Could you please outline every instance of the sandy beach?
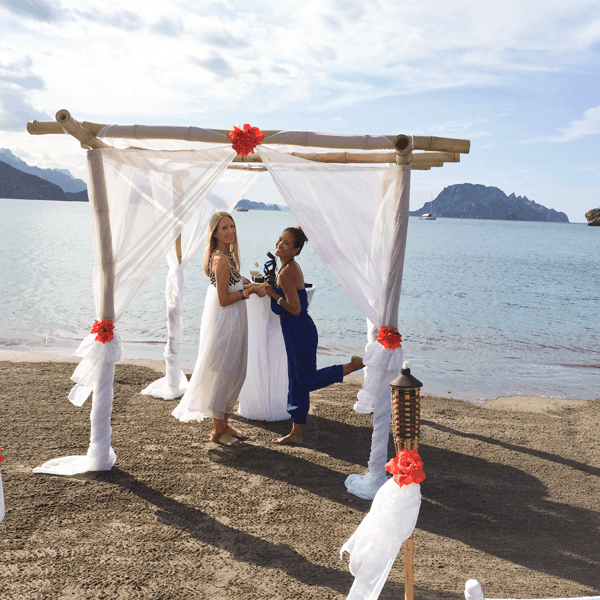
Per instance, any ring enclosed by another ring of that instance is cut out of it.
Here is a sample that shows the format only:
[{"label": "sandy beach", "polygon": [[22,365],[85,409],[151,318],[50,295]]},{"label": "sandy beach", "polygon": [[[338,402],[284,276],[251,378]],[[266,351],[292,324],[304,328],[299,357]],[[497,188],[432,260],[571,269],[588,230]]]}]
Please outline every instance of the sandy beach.
[{"label": "sandy beach", "polygon": [[[169,415],[177,403],[140,395],[140,390],[160,376],[161,362],[131,361],[116,366],[112,445],[118,458],[112,471],[65,477],[32,474],[33,468],[52,458],[87,452],[91,400],[78,409],[67,400],[75,358],[2,351],[0,355],[0,442],[5,460],[1,467],[7,515],[0,525],[0,600],[113,598],[176,599],[204,598],[345,599],[354,579],[339,551],[369,509],[371,503],[348,494],[343,483],[348,474],[366,472],[371,436],[371,417],[352,412],[360,381],[354,378],[313,394],[304,447],[278,447],[270,441],[288,430],[289,422],[268,423],[232,418],[233,424],[251,437],[243,449],[227,451],[209,441],[210,422],[182,424]],[[426,395],[422,397],[422,433],[420,450],[427,478],[421,486],[423,500],[415,534],[415,598],[462,598],[465,581],[476,577],[488,598],[543,598],[600,595],[600,406],[599,402],[525,397],[501,398],[480,404]],[[397,559],[380,599],[404,597],[402,553]]]}]

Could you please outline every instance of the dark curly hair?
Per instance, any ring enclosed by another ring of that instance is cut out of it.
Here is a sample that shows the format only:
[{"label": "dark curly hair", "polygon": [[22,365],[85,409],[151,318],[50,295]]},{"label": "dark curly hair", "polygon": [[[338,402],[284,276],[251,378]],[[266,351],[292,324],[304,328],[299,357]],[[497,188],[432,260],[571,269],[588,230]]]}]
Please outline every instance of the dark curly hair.
[{"label": "dark curly hair", "polygon": [[294,247],[299,249],[297,255],[299,255],[305,243],[308,242],[308,238],[303,231],[300,226],[296,227],[289,227],[284,230],[284,233],[289,232],[293,235],[294,239]]}]

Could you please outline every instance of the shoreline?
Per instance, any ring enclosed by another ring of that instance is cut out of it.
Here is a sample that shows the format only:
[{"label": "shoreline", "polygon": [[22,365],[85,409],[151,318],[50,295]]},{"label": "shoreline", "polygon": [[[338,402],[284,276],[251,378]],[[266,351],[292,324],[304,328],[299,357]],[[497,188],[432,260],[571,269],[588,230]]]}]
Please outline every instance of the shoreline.
[{"label": "shoreline", "polygon": [[[500,396],[480,402],[475,402],[449,396],[438,396],[422,393],[422,395],[444,398],[481,406],[518,412],[540,412],[559,409],[576,407],[586,402],[594,402],[596,400],[556,398],[549,396],[530,396],[524,395]],[[0,349],[0,362],[5,361],[19,363],[70,363],[77,364],[82,358],[71,355],[63,355],[52,352],[45,352],[13,351]],[[150,368],[163,375],[165,374],[165,360],[142,358],[125,358],[118,362],[119,365],[127,365]],[[344,377],[344,383],[350,383],[362,385],[363,379],[363,374],[352,374]],[[193,370],[184,368],[181,370],[187,375],[191,374]]]}]

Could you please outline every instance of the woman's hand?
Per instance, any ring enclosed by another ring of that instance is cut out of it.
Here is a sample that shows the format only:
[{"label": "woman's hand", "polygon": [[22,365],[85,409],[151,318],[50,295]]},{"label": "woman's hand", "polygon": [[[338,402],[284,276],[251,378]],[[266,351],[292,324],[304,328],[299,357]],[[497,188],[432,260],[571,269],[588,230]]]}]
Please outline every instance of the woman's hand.
[{"label": "woman's hand", "polygon": [[265,297],[266,293],[264,289],[264,285],[262,284],[251,283],[251,284],[246,285],[244,286],[244,290],[248,292],[248,294],[255,294],[260,297]]},{"label": "woman's hand", "polygon": [[278,295],[275,291],[272,286],[267,283],[262,284],[262,285],[266,295],[267,295],[272,298],[276,298],[279,296]]}]

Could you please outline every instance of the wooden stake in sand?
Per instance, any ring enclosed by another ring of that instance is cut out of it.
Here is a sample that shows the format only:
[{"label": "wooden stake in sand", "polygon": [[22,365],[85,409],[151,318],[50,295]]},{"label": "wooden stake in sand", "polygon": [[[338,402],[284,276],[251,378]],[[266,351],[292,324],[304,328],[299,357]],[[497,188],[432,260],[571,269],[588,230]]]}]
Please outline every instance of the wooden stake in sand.
[{"label": "wooden stake in sand", "polygon": [[[420,394],[419,390],[423,384],[410,374],[410,370],[407,361],[405,361],[400,375],[390,383],[392,408],[392,423],[395,448],[397,453],[403,449],[417,451],[420,427]],[[413,534],[404,543],[405,596],[405,600],[414,600],[414,555]]]}]

